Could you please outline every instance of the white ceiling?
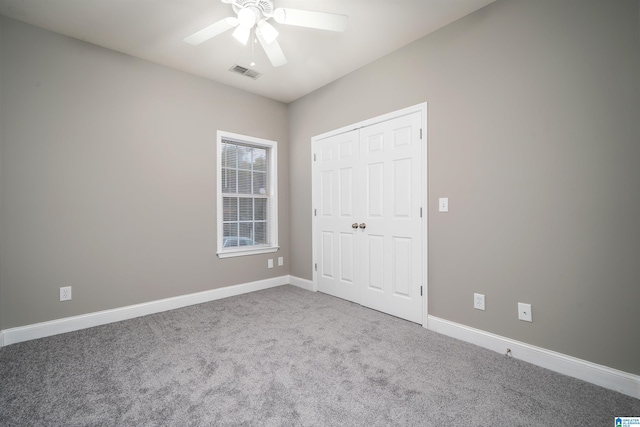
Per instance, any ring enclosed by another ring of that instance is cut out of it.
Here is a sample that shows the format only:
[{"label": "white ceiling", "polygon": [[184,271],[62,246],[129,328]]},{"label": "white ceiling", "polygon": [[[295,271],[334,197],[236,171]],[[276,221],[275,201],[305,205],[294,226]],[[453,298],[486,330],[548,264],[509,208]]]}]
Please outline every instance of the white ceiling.
[{"label": "white ceiling", "polygon": [[[251,60],[251,47],[242,45],[232,37],[231,30],[198,46],[193,46],[183,42],[183,38],[227,16],[235,16],[231,6],[218,0],[0,0],[0,14],[46,29],[88,42],[287,103],[315,90],[494,1],[490,0],[274,0],[274,6],[328,12],[349,15],[346,33],[338,33],[284,25],[273,23],[280,33],[278,40],[288,60],[285,66],[273,68],[258,43],[255,47],[256,66],[248,67]],[[256,70],[263,75],[256,80],[228,71],[235,64]]]}]

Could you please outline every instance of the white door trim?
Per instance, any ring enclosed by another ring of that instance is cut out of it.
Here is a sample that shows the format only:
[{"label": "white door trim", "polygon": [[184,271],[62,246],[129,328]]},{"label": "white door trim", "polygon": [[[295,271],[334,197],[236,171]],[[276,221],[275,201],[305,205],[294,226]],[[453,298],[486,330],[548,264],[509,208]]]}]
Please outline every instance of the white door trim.
[{"label": "white door trim", "polygon": [[318,180],[313,180],[314,163],[316,156],[315,148],[316,142],[333,136],[418,112],[421,112],[421,139],[423,143],[422,158],[422,185],[423,191],[421,202],[422,209],[423,251],[424,256],[422,272],[423,292],[422,298],[423,308],[423,326],[427,328],[428,310],[428,216],[428,152],[427,103],[424,102],[359,122],[311,137],[311,151],[312,185],[312,273],[313,291],[318,291],[317,271],[316,267],[318,256],[316,249],[316,236],[317,226],[316,215],[318,203],[319,192],[317,188]]}]

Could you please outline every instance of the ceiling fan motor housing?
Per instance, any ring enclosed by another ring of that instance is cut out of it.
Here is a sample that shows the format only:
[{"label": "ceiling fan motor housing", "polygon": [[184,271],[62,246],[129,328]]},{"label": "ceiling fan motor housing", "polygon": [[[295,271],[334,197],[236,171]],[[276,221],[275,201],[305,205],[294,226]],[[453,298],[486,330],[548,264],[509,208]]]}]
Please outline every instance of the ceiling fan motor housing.
[{"label": "ceiling fan motor housing", "polygon": [[269,18],[273,15],[274,11],[273,2],[269,0],[237,0],[232,3],[232,6],[235,13],[239,15],[243,9],[249,9],[255,14],[256,20],[255,22],[259,22],[260,18]]}]

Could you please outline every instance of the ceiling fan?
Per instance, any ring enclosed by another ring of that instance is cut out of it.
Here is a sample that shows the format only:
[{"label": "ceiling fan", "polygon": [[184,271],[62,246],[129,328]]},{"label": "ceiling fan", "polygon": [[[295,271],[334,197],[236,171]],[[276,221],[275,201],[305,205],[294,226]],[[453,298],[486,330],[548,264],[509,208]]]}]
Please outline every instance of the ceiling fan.
[{"label": "ceiling fan", "polygon": [[193,45],[198,45],[235,27],[233,36],[244,45],[254,36],[262,46],[267,56],[274,67],[278,67],[287,63],[285,55],[276,39],[279,33],[268,21],[272,19],[281,24],[339,32],[345,31],[348,17],[345,15],[323,12],[285,8],[274,9],[272,0],[220,0],[224,3],[230,4],[237,16],[224,18],[183,39],[183,41]]}]

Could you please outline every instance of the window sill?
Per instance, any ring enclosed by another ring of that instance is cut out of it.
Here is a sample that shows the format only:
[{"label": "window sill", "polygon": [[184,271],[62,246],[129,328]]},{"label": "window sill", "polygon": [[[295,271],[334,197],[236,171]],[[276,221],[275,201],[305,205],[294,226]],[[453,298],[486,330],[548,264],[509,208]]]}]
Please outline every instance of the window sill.
[{"label": "window sill", "polygon": [[218,252],[217,254],[219,258],[227,258],[243,256],[271,253],[275,252],[279,250],[279,246],[271,246],[267,247],[263,247],[250,249],[229,249],[222,252]]}]

